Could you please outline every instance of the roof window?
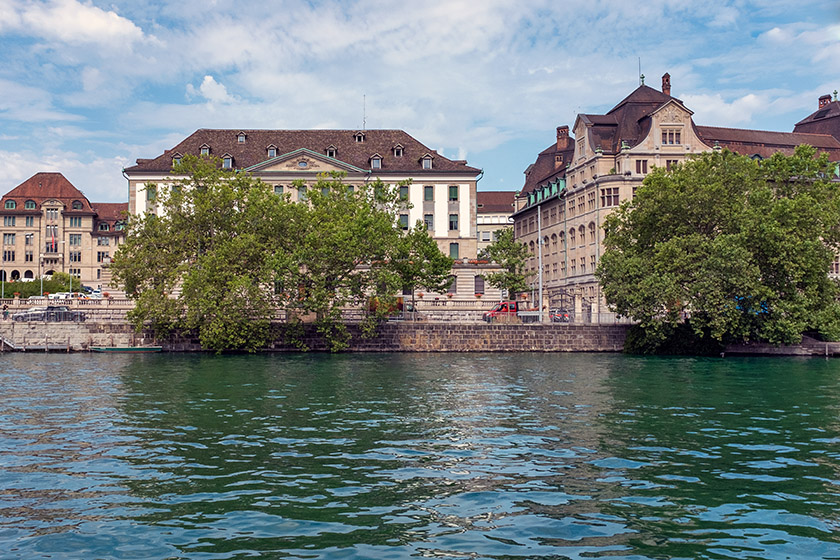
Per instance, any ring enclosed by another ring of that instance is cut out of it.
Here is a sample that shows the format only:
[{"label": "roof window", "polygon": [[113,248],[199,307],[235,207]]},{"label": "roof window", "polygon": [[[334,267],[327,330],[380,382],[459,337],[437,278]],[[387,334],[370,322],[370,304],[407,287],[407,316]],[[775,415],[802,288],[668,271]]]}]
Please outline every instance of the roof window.
[{"label": "roof window", "polygon": [[276,146],[270,144],[267,148],[267,155],[269,158],[273,158],[277,156],[277,150]]},{"label": "roof window", "polygon": [[225,154],[222,159],[222,167],[225,169],[232,169],[233,165],[233,158],[230,154]]},{"label": "roof window", "polygon": [[404,149],[402,145],[398,144],[397,145],[393,147],[393,155],[396,157],[402,157],[404,154]]},{"label": "roof window", "polygon": [[5,204],[5,208],[8,209],[15,209],[16,207],[16,202],[13,200],[7,200]]},{"label": "roof window", "polygon": [[200,155],[203,156],[209,156],[210,154],[210,146],[206,144],[205,144],[200,147]]},{"label": "roof window", "polygon": [[36,202],[33,200],[27,200],[25,203],[25,209],[36,209]]},{"label": "roof window", "polygon": [[80,210],[84,207],[83,206],[82,202],[78,200],[74,200],[71,206],[73,210]]},{"label": "roof window", "polygon": [[237,142],[241,144],[246,142],[246,135],[245,133],[240,131],[237,136]]},{"label": "roof window", "polygon": [[365,140],[365,133],[361,131],[357,132],[356,132],[354,136],[356,143],[363,143]]},{"label": "roof window", "polygon": [[378,154],[374,154],[370,159],[371,169],[381,169],[382,165],[382,158]]}]

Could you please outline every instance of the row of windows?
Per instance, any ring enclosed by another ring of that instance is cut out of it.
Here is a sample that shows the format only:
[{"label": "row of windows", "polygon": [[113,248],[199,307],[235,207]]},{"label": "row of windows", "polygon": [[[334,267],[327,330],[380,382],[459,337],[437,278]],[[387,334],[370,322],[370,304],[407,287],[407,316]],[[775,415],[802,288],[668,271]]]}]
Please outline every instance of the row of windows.
[{"label": "row of windows", "polygon": [[[457,231],[459,227],[459,218],[458,214],[449,214],[449,231]],[[424,214],[423,222],[428,231],[434,231],[434,214]],[[399,216],[399,224],[402,230],[407,230],[409,227],[409,217],[406,213]]]},{"label": "row of windows", "polygon": [[[587,272],[594,272],[597,265],[597,260],[595,255],[590,255],[587,266],[587,260],[584,256],[579,259],[569,259],[569,276],[574,276],[580,274],[587,274]],[[543,270],[545,275],[544,280],[561,279],[567,276],[566,261],[560,261],[562,262],[546,263]],[[532,266],[530,269],[536,272],[536,267]]]},{"label": "row of windows", "polygon": [[[589,232],[589,243],[595,243],[597,238],[597,229],[594,222],[590,222],[587,229],[583,224],[578,228],[571,228],[568,233],[568,238],[569,248],[573,249],[578,246],[583,246],[586,242],[586,233]],[[543,237],[543,252],[547,255],[550,251],[557,252],[559,247],[564,250],[566,247],[566,237],[563,231],[558,234]],[[527,245],[532,255],[536,255],[536,243],[532,241]],[[577,245],[579,239],[580,245]]]},{"label": "row of windows", "polygon": [[[16,220],[16,216],[4,216],[3,225],[6,227],[15,227],[17,223]],[[69,223],[69,227],[82,227],[82,217],[70,217]],[[34,216],[25,216],[24,219],[25,227],[34,227]],[[98,231],[110,231],[110,226],[107,222],[102,222],[97,227]],[[124,222],[117,222],[115,225],[115,230],[120,231],[124,229]],[[48,209],[47,212],[50,213],[52,209]]]},{"label": "row of windows", "polygon": [[[71,208],[74,210],[81,210],[85,207],[82,202],[78,200],[74,200],[71,204]],[[33,200],[26,200],[24,204],[24,209],[37,209],[37,203]],[[17,209],[17,202],[14,200],[7,200],[5,203],[5,209]],[[53,211],[57,212],[57,209],[47,209],[47,212]]]},{"label": "row of windows", "polygon": [[[456,185],[450,185],[448,189],[448,202],[457,202],[459,199],[459,187]],[[424,202],[434,201],[434,186],[428,185],[424,187]],[[405,185],[399,186],[399,194],[400,200],[408,200],[409,196],[409,187]],[[299,195],[299,199],[305,199],[301,194],[305,194],[307,188],[305,185],[300,187],[290,187],[288,188],[298,190]],[[282,194],[285,188],[281,185],[275,185],[274,190],[275,194]],[[148,193],[151,192],[150,187],[147,191],[147,199],[151,200],[155,199],[149,197]],[[347,186],[351,191],[354,187],[350,185]]]},{"label": "row of windows", "polygon": [[[82,234],[69,234],[68,244],[71,246],[82,246]],[[3,233],[3,245],[16,245],[16,233]],[[54,226],[48,226],[47,235],[52,239],[49,243],[50,246],[61,244],[59,241],[52,241],[55,235]],[[110,237],[96,237],[97,245],[102,246],[109,246],[111,241]],[[34,233],[28,233],[24,235],[25,245],[34,245]]]}]

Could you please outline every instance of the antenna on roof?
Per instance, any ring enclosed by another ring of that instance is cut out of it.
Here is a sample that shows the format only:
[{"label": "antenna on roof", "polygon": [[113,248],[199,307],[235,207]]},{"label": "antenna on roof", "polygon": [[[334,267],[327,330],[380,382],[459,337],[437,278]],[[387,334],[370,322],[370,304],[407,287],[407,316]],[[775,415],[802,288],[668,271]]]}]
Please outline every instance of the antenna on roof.
[{"label": "antenna on roof", "polygon": [[641,59],[642,58],[638,57],[638,64],[639,74],[640,86],[645,84],[644,83],[644,76],[641,71]]}]

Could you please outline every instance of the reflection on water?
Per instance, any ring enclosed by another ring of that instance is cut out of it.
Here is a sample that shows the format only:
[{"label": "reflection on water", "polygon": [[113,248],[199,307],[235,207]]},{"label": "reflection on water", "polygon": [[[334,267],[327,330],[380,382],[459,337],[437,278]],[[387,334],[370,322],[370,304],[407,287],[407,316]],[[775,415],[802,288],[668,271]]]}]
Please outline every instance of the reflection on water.
[{"label": "reflection on water", "polygon": [[651,359],[612,355],[410,355],[134,356],[7,354],[0,357],[0,551],[10,558],[526,558],[840,558],[838,511],[840,503],[840,361],[786,359]]}]

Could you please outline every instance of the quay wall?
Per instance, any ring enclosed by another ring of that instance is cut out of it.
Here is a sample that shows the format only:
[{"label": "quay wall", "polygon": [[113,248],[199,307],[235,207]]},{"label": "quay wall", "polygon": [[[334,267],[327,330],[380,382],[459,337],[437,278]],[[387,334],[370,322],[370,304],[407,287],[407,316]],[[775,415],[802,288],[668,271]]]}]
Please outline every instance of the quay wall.
[{"label": "quay wall", "polygon": [[[351,336],[349,352],[515,352],[519,351],[554,352],[621,352],[628,327],[624,325],[535,324],[437,323],[392,321],[383,324],[374,338],[363,338],[356,324],[349,325]],[[88,351],[90,347],[162,346],[164,351],[181,352],[202,351],[197,339],[190,332],[164,340],[156,340],[150,332],[136,333],[131,325],[122,321],[70,323],[22,322],[2,321],[0,327],[4,350],[35,351]],[[325,351],[329,348],[311,325],[304,325],[303,340],[310,351]],[[277,339],[265,350],[283,352],[296,352],[300,350],[287,343],[283,335],[283,325],[277,325]]]}]

